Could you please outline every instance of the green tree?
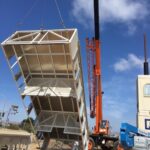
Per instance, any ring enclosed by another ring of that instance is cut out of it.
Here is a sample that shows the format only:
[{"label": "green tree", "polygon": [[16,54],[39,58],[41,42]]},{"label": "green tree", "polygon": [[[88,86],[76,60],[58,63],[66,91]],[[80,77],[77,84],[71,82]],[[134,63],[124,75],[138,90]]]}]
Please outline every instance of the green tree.
[{"label": "green tree", "polygon": [[32,126],[34,126],[34,119],[30,117],[31,118],[29,118],[22,120],[21,125],[20,123],[20,127],[24,130],[29,131],[27,132],[33,133],[34,132]]},{"label": "green tree", "polygon": [[9,124],[8,128],[7,126],[8,129],[19,130],[20,129],[19,125],[15,124]]}]

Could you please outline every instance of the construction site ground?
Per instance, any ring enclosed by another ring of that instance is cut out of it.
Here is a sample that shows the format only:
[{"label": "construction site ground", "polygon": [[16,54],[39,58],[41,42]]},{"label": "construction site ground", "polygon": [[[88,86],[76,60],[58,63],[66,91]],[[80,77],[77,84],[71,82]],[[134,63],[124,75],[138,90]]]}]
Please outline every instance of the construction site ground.
[{"label": "construction site ground", "polygon": [[[73,150],[73,148],[74,142],[66,142],[58,140],[52,139],[49,141],[49,145],[47,150]],[[32,140],[31,144],[29,144],[28,150],[39,150],[43,143],[43,140],[37,140],[36,136],[33,134],[31,134],[31,142]],[[13,135],[17,135],[21,134],[25,135],[29,133],[26,132],[21,130],[14,130],[1,128],[0,130],[0,134],[5,134],[9,135],[11,132],[11,136]],[[95,148],[95,150],[98,149],[96,150],[100,150],[100,148]],[[5,145],[3,148],[3,150],[5,149]],[[17,147],[19,147],[18,144]]]}]

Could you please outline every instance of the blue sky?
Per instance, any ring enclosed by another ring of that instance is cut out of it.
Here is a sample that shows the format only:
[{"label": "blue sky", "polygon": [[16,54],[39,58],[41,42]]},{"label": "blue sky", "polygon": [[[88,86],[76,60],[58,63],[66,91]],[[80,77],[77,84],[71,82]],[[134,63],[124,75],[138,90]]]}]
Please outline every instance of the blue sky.
[{"label": "blue sky", "polygon": [[[150,32],[149,25],[150,21],[149,18],[150,12],[149,10],[150,4],[149,0],[101,0],[100,4],[101,12],[100,10],[101,20],[101,27],[102,71],[102,84],[104,93],[103,99],[104,119],[110,120],[113,130],[118,130],[121,122],[127,122],[135,124],[136,120],[136,79],[138,74],[142,74],[143,50],[143,33],[146,32],[148,39],[148,47],[150,47]],[[0,40],[1,42],[14,32],[18,30],[40,29],[42,22],[45,29],[49,29],[62,28],[61,22],[59,16],[54,0],[0,0],[0,18],[1,22],[0,27]],[[61,11],[64,22],[67,28],[76,28],[78,29],[81,48],[81,52],[83,65],[83,74],[85,85],[85,89],[87,89],[87,71],[85,47],[85,37],[94,37],[93,28],[93,17],[92,0],[57,0]],[[0,68],[1,72],[0,83],[0,109],[2,110],[5,103],[5,110],[7,110],[11,104],[16,104],[20,106],[19,112],[16,116],[12,116],[12,120],[19,121],[23,119],[26,116],[17,89],[10,72],[2,51],[1,49],[0,54]],[[86,92],[87,109],[89,110],[88,103],[88,93]],[[34,5],[33,11],[29,11],[33,5]],[[90,121],[90,127],[95,120]]]}]

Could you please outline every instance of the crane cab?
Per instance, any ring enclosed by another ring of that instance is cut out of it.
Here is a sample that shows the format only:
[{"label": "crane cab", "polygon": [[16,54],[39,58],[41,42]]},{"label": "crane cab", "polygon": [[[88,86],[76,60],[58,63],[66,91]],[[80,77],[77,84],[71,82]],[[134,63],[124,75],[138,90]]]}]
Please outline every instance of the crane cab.
[{"label": "crane cab", "polygon": [[107,120],[103,120],[100,122],[100,126],[99,133],[104,135],[108,135],[109,133],[109,121]]}]

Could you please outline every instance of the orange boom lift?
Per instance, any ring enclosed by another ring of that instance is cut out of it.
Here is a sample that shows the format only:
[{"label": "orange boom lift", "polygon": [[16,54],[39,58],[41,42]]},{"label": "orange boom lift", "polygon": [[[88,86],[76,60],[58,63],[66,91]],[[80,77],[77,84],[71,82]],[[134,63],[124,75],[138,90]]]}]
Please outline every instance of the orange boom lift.
[{"label": "orange boom lift", "polygon": [[101,71],[101,47],[100,36],[99,27],[100,29],[99,20],[99,0],[94,0],[94,16],[95,36],[94,38],[90,40],[87,37],[86,42],[87,53],[88,71],[88,83],[89,89],[90,109],[90,116],[91,118],[95,118],[95,124],[94,129],[92,135],[90,135],[89,144],[89,150],[93,149],[94,145],[100,145],[101,147],[102,148],[106,150],[106,149],[114,146],[114,143],[119,139],[116,137],[111,137],[109,134],[109,121],[107,120],[103,120],[102,103],[102,97],[103,93],[102,90]]}]

